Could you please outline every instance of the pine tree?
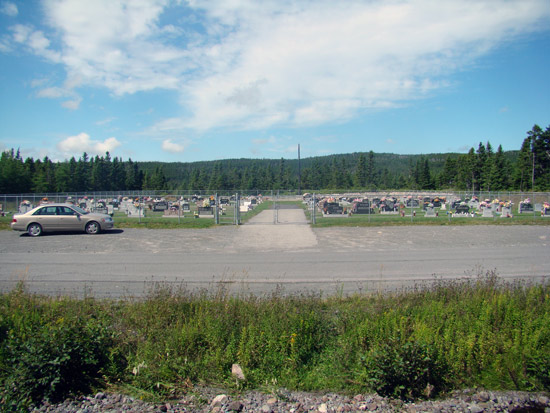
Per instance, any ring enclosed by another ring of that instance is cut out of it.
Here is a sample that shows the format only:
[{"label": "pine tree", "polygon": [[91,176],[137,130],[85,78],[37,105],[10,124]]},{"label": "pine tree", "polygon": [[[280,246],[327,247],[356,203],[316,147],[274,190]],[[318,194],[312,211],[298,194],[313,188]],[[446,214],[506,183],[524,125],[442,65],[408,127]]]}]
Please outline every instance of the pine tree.
[{"label": "pine tree", "polygon": [[367,161],[364,153],[360,153],[354,177],[354,182],[356,187],[360,188],[364,188],[366,186],[367,176]]}]

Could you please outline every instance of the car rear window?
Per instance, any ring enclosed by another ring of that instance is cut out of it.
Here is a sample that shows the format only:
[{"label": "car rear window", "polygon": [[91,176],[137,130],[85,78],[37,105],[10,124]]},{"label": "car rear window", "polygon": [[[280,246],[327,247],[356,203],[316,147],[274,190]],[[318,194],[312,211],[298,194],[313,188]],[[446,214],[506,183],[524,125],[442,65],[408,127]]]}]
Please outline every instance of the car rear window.
[{"label": "car rear window", "polygon": [[34,213],[33,215],[56,215],[56,207],[54,206],[52,207],[45,207],[41,208]]}]

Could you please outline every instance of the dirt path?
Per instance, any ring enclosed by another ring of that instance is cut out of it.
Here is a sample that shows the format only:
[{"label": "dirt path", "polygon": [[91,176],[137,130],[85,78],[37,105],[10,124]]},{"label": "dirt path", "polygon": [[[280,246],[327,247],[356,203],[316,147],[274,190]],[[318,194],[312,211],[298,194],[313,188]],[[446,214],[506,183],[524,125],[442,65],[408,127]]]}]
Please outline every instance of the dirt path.
[{"label": "dirt path", "polygon": [[274,250],[293,251],[307,249],[317,246],[317,238],[309,225],[303,210],[298,208],[294,209],[265,210],[251,219],[244,225],[240,226],[236,232],[234,240],[234,244],[237,248],[246,246],[249,250],[265,251]]}]

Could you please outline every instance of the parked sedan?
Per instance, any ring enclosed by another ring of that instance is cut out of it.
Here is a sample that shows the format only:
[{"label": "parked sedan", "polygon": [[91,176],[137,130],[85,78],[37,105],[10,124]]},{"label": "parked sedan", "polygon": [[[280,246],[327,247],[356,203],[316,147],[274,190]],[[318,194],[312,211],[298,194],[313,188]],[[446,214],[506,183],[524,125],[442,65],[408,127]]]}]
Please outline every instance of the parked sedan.
[{"label": "parked sedan", "polygon": [[96,234],[104,230],[113,228],[114,224],[112,217],[106,214],[90,213],[72,204],[43,204],[23,214],[14,214],[11,224],[12,229],[18,231],[26,231],[31,236],[35,237],[40,235],[44,232],[67,231],[84,231],[89,234]]}]

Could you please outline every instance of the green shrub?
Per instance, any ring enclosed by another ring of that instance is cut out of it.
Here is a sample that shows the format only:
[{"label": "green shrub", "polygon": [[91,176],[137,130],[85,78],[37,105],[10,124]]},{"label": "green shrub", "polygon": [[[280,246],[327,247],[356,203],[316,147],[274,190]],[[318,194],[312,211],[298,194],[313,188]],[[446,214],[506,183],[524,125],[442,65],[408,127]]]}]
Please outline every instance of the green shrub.
[{"label": "green shrub", "polygon": [[409,342],[401,343],[400,340],[390,339],[387,344],[373,349],[368,356],[364,358],[364,364],[367,384],[375,391],[382,396],[396,397],[402,399],[410,399],[436,396],[445,386],[447,370],[434,351],[425,345],[415,342]]},{"label": "green shrub", "polygon": [[531,379],[534,389],[548,391],[550,391],[550,355],[546,354],[542,354],[533,357],[529,357],[526,363],[526,372],[529,378]]},{"label": "green shrub", "polygon": [[37,328],[30,334],[16,336],[12,333],[4,349],[4,365],[10,365],[9,372],[3,378],[0,393],[3,410],[20,410],[45,400],[57,403],[72,394],[89,392],[99,381],[102,369],[108,364],[109,358],[110,336],[104,327],[90,323],[65,324],[63,321],[60,325],[45,325]]}]

